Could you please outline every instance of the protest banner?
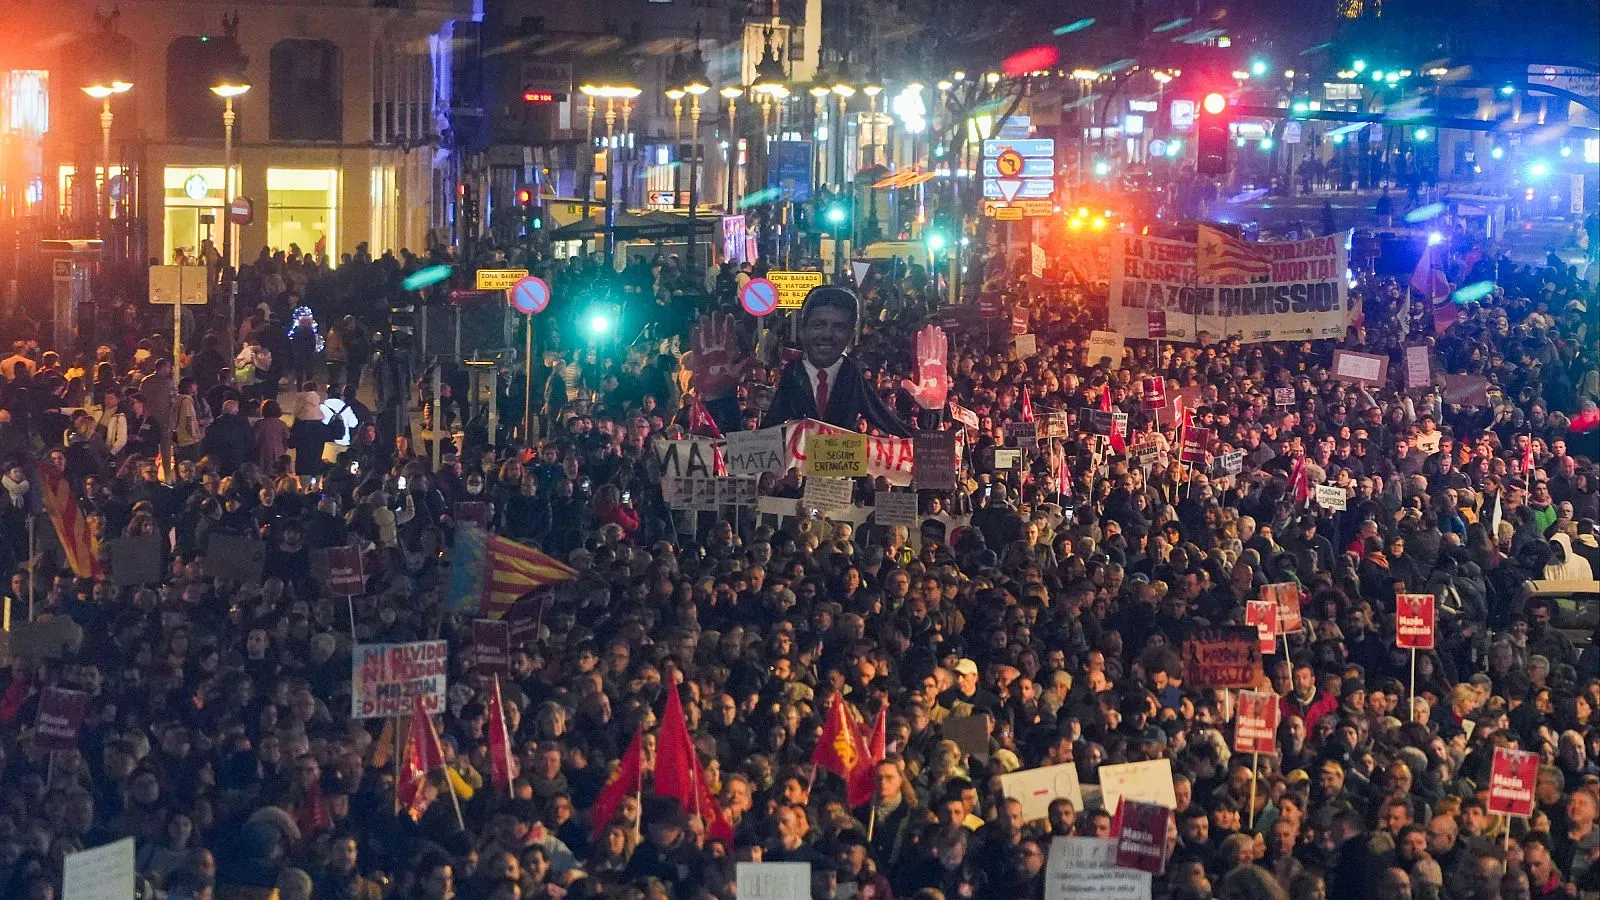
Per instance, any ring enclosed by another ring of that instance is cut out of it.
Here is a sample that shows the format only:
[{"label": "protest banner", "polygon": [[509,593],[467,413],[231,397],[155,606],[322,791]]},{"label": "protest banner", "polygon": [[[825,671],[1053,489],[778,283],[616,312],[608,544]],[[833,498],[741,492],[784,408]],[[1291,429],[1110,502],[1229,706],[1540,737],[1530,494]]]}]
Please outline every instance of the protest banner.
[{"label": "protest banner", "polygon": [[1435,596],[1431,594],[1397,594],[1396,599],[1396,647],[1414,649],[1433,649],[1435,645]]},{"label": "protest banner", "polygon": [[1239,753],[1277,754],[1277,742],[1276,733],[1280,719],[1280,699],[1276,693],[1241,690],[1237,696],[1234,749]]},{"label": "protest banner", "polygon": [[1253,244],[1254,248],[1271,260],[1271,273],[1265,282],[1245,283],[1244,277],[1202,278],[1196,266],[1196,243],[1130,234],[1113,235],[1109,306],[1109,328],[1129,338],[1149,338],[1150,311],[1165,311],[1165,338],[1195,344],[1203,332],[1215,339],[1236,338],[1245,343],[1288,340],[1343,339],[1355,316],[1346,278],[1348,234],[1343,232],[1302,241]]},{"label": "protest banner", "polygon": [[1207,626],[1194,629],[1183,647],[1185,687],[1236,688],[1253,688],[1263,675],[1258,630],[1252,625],[1242,626]]},{"label": "protest banner", "polygon": [[85,632],[73,619],[58,615],[31,622],[14,622],[10,632],[0,632],[0,664],[9,664],[21,659],[37,662],[61,659],[80,650]]},{"label": "protest banner", "polygon": [[65,900],[128,900],[137,896],[134,838],[128,837],[95,848],[66,854],[63,860],[63,876],[61,897]]},{"label": "protest banner", "polygon": [[1152,893],[1152,875],[1147,872],[1118,867],[1116,839],[1108,838],[1057,836],[1049,840],[1049,853],[1045,875],[1044,900],[1150,900]]},{"label": "protest banner", "polygon": [[817,510],[822,516],[829,516],[849,509],[852,505],[853,483],[847,478],[807,477],[801,502],[803,507]]},{"label": "protest banner", "polygon": [[1124,352],[1124,336],[1114,331],[1092,331],[1087,344],[1086,353],[1086,365],[1095,366],[1107,362],[1109,369],[1120,369]]},{"label": "protest banner", "polygon": [[[913,467],[913,441],[909,438],[866,436],[867,456],[867,475],[874,478],[885,477],[893,486],[908,486],[911,482]],[[849,434],[855,433],[817,420],[806,419],[779,426],[784,430],[785,468],[797,467],[804,473],[810,439],[818,435]]]},{"label": "protest banner", "polygon": [[1043,278],[1048,266],[1048,258],[1045,249],[1037,243],[1030,243],[1030,273],[1036,278]]},{"label": "protest banner", "polygon": [[486,529],[490,527],[493,508],[491,503],[484,501],[458,501],[453,504],[452,511],[452,517],[456,523],[470,523]]},{"label": "protest banner", "polygon": [[1314,488],[1315,492],[1314,498],[1318,506],[1329,511],[1344,511],[1347,507],[1348,495],[1345,488],[1338,485],[1316,484]]},{"label": "protest banner", "polygon": [[680,440],[658,440],[654,446],[662,468],[662,479],[690,477],[715,477],[721,474],[721,454],[719,442],[710,438],[693,437]]},{"label": "protest banner", "polygon": [[1037,335],[1030,333],[1015,335],[1014,344],[1017,359],[1022,360],[1029,359],[1037,354]]},{"label": "protest banner", "polygon": [[1046,414],[1036,420],[1036,434],[1038,439],[1043,440],[1067,438],[1069,431],[1068,421],[1066,413],[1057,411]]},{"label": "protest banner", "polygon": [[949,403],[949,407],[952,420],[972,429],[978,428],[980,421],[975,411],[963,406],[952,399]]},{"label": "protest banner", "polygon": [[112,583],[119,587],[147,584],[162,581],[162,539],[156,533],[111,539],[106,542],[106,554],[110,564],[110,575]]},{"label": "protest banner", "polygon": [[438,714],[444,711],[448,665],[448,642],[439,640],[402,643],[358,644],[352,658],[352,716],[356,718],[395,717],[412,715],[418,697],[426,714]]},{"label": "protest banner", "polygon": [[1165,867],[1168,830],[1174,811],[1171,807],[1128,799],[1125,795],[1116,814],[1117,832],[1113,836],[1116,842],[1115,864],[1119,867],[1161,875]]},{"label": "protest banner", "polygon": [[1297,401],[1297,393],[1295,388],[1291,387],[1277,387],[1273,389],[1274,405],[1281,407],[1291,407],[1295,405]]},{"label": "protest banner", "polygon": [[1365,353],[1341,349],[1334,350],[1331,375],[1334,380],[1360,384],[1371,387],[1381,387],[1387,379],[1389,360],[1387,355]]},{"label": "protest banner", "polygon": [[1442,397],[1446,403],[1457,406],[1483,407],[1489,404],[1488,390],[1489,382],[1485,377],[1477,375],[1452,375],[1444,375]]},{"label": "protest banner", "polygon": [[811,900],[811,864],[806,862],[737,862],[735,872],[738,900]]},{"label": "protest banner", "polygon": [[1411,345],[1404,348],[1405,376],[1405,384],[1408,389],[1419,389],[1428,387],[1432,381],[1431,361],[1429,348],[1425,345]]},{"label": "protest banner", "polygon": [[1006,432],[1017,448],[1028,450],[1036,449],[1038,445],[1038,431],[1037,422],[1016,422],[1006,424]]},{"label": "protest banner", "polygon": [[1025,822],[1047,818],[1049,803],[1058,798],[1064,798],[1071,803],[1075,811],[1083,811],[1084,803],[1075,763],[1065,763],[1003,774],[999,778],[1003,796],[1020,802]]},{"label": "protest banner", "polygon": [[781,426],[753,431],[740,431],[727,433],[723,454],[729,476],[756,476],[768,472],[781,473],[785,471],[784,430]]},{"label": "protest banner", "polygon": [[957,477],[956,434],[950,431],[920,432],[911,439],[914,447],[913,457],[915,461],[915,481],[918,489],[949,490],[955,486]]},{"label": "protest banner", "polygon": [[1164,377],[1144,377],[1142,381],[1142,402],[1145,409],[1150,410],[1161,410],[1167,408],[1166,383]]},{"label": "protest banner", "polygon": [[88,696],[86,692],[50,686],[41,692],[32,745],[34,751],[59,751],[75,749],[78,744],[78,736],[87,708]]},{"label": "protest banner", "polygon": [[1184,427],[1182,431],[1182,441],[1180,445],[1180,459],[1184,462],[1195,463],[1204,462],[1206,453],[1211,445],[1214,437],[1213,433],[1210,429],[1198,427]]},{"label": "protest banner", "polygon": [[360,549],[354,546],[342,546],[313,551],[313,569],[328,587],[330,595],[336,597],[350,597],[362,595],[365,590],[365,580]]},{"label": "protest banner", "polygon": [[451,549],[451,570],[445,598],[447,610],[456,613],[474,613],[480,609],[485,586],[485,575],[487,568],[488,532],[480,527],[467,524],[458,526],[455,530],[454,543]]},{"label": "protest banner", "polygon": [[1538,754],[1502,746],[1495,749],[1492,761],[1487,807],[1490,814],[1530,818],[1535,808],[1535,789],[1540,758]]},{"label": "protest banner", "polygon": [[1099,767],[1102,807],[1108,811],[1114,811],[1120,798],[1158,804],[1174,810],[1177,806],[1172,780],[1171,760],[1163,758],[1155,760],[1112,765],[1103,765]]},{"label": "protest banner", "polygon": [[995,448],[994,453],[994,465],[997,470],[1010,470],[1018,467],[1021,461],[1022,451],[1016,448]]},{"label": "protest banner", "polygon": [[478,673],[492,676],[510,674],[511,623],[504,620],[473,619],[472,626],[473,667]]},{"label": "protest banner", "polygon": [[1268,599],[1264,600],[1250,600],[1246,602],[1245,623],[1256,627],[1258,636],[1260,652],[1265,655],[1274,653],[1278,634],[1278,608],[1275,600]]},{"label": "protest banner", "polygon": [[1301,609],[1301,592],[1298,584],[1293,582],[1284,582],[1265,585],[1260,590],[1261,599],[1276,603],[1278,634],[1282,636],[1298,633],[1303,630],[1303,621]]},{"label": "protest banner", "polygon": [[814,476],[843,478],[854,477],[865,477],[867,473],[867,435],[854,433],[820,434],[812,437],[809,442],[804,474],[809,477]]},{"label": "protest banner", "polygon": [[875,522],[881,525],[901,525],[915,531],[918,525],[918,496],[914,493],[907,492],[877,491],[874,496]]},{"label": "protest banner", "polygon": [[728,506],[754,506],[758,493],[758,478],[754,476],[730,476],[711,480],[715,504],[719,507]]}]

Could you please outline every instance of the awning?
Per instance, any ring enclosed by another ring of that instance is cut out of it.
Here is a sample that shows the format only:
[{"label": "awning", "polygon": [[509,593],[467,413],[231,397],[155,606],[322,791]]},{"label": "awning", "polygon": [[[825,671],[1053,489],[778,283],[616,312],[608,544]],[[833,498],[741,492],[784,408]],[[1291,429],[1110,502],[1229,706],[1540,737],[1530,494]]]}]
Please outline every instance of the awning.
[{"label": "awning", "polygon": [[[614,230],[617,240],[660,240],[689,237],[692,221],[686,213],[667,211],[620,211],[615,215]],[[570,241],[590,239],[603,235],[605,231],[604,209],[587,218],[552,231],[549,238],[554,241]],[[709,237],[714,233],[716,214],[697,217],[693,224],[694,234]]]}]

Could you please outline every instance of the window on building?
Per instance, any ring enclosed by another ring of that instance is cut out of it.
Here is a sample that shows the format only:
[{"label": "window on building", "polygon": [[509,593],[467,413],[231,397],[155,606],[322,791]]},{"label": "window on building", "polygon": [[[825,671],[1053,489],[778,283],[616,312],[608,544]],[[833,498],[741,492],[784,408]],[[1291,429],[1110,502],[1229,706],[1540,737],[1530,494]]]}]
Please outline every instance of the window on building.
[{"label": "window on building", "polygon": [[275,44],[270,53],[270,131],[272,140],[297,141],[340,141],[342,137],[342,91],[340,51],[336,45],[324,40],[292,39]]},{"label": "window on building", "polygon": [[[222,39],[205,36],[185,36],[175,40],[167,49],[166,112],[168,137],[175,139],[222,141],[223,129],[220,100],[209,90],[231,71],[234,48]],[[237,141],[242,137],[242,116],[233,134]]]}]

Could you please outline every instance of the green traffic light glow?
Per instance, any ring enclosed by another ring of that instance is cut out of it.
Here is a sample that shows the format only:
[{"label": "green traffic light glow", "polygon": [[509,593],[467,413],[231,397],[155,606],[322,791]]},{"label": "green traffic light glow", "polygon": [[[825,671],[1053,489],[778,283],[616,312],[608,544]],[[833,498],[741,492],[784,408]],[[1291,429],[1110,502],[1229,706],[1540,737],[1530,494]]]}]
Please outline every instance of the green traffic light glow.
[{"label": "green traffic light glow", "polygon": [[1367,64],[1364,59],[1357,59],[1353,61],[1352,67],[1356,73],[1360,73],[1365,71]]},{"label": "green traffic light glow", "polygon": [[591,316],[588,322],[589,329],[597,336],[601,336],[606,334],[610,330],[611,324],[610,320],[605,316],[600,314],[596,314]]},{"label": "green traffic light glow", "polygon": [[1268,69],[1268,64],[1262,60],[1257,60],[1252,62],[1250,71],[1252,75],[1259,76],[1264,75]]},{"label": "green traffic light glow", "polygon": [[1428,129],[1424,127],[1419,127],[1414,130],[1413,135],[1414,140],[1421,142],[1429,139],[1430,133]]},{"label": "green traffic light glow", "polygon": [[839,206],[832,206],[827,211],[826,215],[827,219],[830,223],[835,225],[842,224],[846,221],[847,215],[845,210]]},{"label": "green traffic light glow", "polygon": [[936,253],[943,250],[947,244],[945,238],[942,234],[936,233],[930,233],[927,238],[927,244],[930,250]]}]

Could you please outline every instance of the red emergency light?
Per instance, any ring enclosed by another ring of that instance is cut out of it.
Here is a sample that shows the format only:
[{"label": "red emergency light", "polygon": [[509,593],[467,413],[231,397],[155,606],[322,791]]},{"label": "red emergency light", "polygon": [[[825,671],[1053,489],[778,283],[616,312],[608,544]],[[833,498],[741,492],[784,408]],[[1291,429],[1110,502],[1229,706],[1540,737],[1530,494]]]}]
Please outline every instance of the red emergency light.
[{"label": "red emergency light", "polygon": [[1205,95],[1202,102],[1202,107],[1207,114],[1214,115],[1221,114],[1226,108],[1227,102],[1225,96],[1219,93],[1213,92]]}]

